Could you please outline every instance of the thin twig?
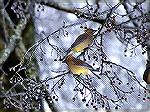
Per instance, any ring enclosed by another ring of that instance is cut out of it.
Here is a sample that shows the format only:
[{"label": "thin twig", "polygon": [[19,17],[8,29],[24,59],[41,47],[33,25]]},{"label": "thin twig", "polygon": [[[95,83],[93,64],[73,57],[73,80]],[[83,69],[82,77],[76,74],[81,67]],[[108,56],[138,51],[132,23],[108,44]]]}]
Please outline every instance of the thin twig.
[{"label": "thin twig", "polygon": [[76,14],[74,15],[78,14],[78,15],[82,14],[82,17],[81,18],[87,19],[92,21],[95,22],[102,24],[103,24],[105,20],[98,17],[94,17],[92,18],[87,14],[75,9],[68,8],[61,6],[53,1],[54,2],[50,2],[50,0],[47,4],[43,4],[45,5],[56,9],[59,10],[69,13]]}]

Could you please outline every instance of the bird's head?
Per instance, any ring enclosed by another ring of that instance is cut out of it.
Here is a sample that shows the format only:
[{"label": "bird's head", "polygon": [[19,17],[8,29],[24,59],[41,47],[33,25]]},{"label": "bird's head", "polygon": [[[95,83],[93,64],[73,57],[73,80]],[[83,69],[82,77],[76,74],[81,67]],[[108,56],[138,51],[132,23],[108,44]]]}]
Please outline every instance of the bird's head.
[{"label": "bird's head", "polygon": [[74,57],[70,54],[67,56],[66,55],[65,61],[64,59],[63,63],[67,63],[71,61]]},{"label": "bird's head", "polygon": [[84,30],[84,32],[89,34],[93,34],[98,30],[94,30],[90,28],[88,28]]}]

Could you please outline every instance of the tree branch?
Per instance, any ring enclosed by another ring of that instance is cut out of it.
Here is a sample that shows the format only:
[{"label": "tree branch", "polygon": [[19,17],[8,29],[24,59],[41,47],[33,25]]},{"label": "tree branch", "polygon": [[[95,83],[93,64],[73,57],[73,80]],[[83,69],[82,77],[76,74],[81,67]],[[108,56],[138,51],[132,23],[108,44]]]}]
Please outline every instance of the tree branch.
[{"label": "tree branch", "polygon": [[7,59],[11,53],[12,51],[13,53],[13,49],[14,50],[16,46],[19,42],[21,38],[21,36],[22,30],[23,30],[26,23],[22,24],[21,22],[21,24],[17,26],[18,27],[14,30],[15,32],[15,34],[11,36],[7,47],[3,50],[2,51],[1,53],[0,51],[0,65],[2,66]]},{"label": "tree branch", "polygon": [[69,8],[66,8],[62,6],[61,6],[58,4],[54,2],[49,2],[45,4],[43,5],[45,5],[55,9],[69,13],[71,13],[77,15],[75,16],[80,15],[81,18],[88,19],[88,20],[102,24],[103,24],[105,20],[98,17],[90,17],[92,16],[86,13],[84,13],[78,10],[71,8],[73,9]]}]

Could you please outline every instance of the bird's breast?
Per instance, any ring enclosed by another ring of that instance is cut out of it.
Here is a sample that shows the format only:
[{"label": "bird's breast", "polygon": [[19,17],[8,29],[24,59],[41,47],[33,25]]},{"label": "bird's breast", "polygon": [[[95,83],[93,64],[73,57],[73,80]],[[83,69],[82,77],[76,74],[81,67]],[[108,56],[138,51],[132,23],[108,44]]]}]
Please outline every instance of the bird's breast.
[{"label": "bird's breast", "polygon": [[79,75],[85,75],[89,74],[90,70],[88,68],[80,66],[72,65],[69,66],[71,72],[74,74]]},{"label": "bird's breast", "polygon": [[73,51],[76,52],[80,52],[84,49],[88,47],[90,47],[88,46],[92,44],[92,39],[86,39],[85,41],[79,44],[73,48]]}]

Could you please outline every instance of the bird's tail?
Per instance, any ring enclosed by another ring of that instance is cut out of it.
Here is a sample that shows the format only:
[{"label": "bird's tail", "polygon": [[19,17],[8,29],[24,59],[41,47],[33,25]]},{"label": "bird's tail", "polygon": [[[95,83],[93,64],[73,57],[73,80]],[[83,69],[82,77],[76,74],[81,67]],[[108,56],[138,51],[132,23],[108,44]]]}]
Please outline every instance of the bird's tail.
[{"label": "bird's tail", "polygon": [[71,52],[71,48],[69,48],[66,52],[65,56],[62,58],[62,62],[64,62],[66,58],[69,54]]},{"label": "bird's tail", "polygon": [[72,49],[71,47],[66,51],[66,55],[70,53]]}]

